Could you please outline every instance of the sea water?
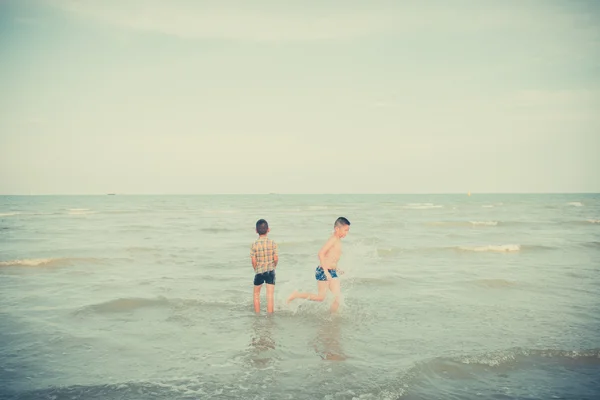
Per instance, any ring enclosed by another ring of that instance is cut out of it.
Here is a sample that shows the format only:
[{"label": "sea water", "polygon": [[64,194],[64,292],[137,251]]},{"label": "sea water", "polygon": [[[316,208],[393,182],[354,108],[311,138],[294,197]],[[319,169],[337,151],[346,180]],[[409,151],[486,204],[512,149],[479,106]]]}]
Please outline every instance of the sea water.
[{"label": "sea water", "polygon": [[[271,195],[191,196],[0,196],[0,398],[13,399],[548,399],[591,399],[600,397],[600,194],[505,195]],[[284,301],[293,290],[316,291],[315,271],[318,250],[332,232],[335,219],[342,215],[352,221],[340,261],[343,302],[337,315],[329,314],[330,297],[322,303],[297,300],[288,305]],[[255,221],[266,217],[279,250],[274,315],[267,315],[263,289],[262,314],[253,314],[250,245],[256,239]]]}]

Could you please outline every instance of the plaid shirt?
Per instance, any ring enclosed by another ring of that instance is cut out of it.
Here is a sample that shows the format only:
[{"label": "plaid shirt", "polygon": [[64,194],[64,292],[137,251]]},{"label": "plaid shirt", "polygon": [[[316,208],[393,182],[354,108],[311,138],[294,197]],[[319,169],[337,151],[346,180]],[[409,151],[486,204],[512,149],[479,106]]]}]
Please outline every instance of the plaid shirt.
[{"label": "plaid shirt", "polygon": [[250,256],[256,258],[257,263],[255,271],[256,274],[267,272],[275,269],[275,265],[274,258],[278,254],[277,249],[277,244],[272,240],[266,237],[259,237],[251,246]]}]

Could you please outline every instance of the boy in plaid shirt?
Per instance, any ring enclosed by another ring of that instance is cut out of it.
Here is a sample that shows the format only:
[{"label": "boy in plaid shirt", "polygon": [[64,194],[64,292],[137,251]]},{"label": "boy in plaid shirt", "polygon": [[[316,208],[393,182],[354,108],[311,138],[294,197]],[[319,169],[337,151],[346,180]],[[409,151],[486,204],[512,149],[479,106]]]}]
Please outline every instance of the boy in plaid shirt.
[{"label": "boy in plaid shirt", "polygon": [[260,313],[260,296],[262,284],[266,282],[267,308],[267,312],[272,313],[274,309],[274,296],[275,274],[275,269],[278,263],[278,252],[276,243],[266,236],[270,230],[266,220],[261,219],[256,222],[256,231],[259,235],[258,239],[252,244],[250,254],[253,267],[255,271],[254,284],[254,309],[256,313]]}]

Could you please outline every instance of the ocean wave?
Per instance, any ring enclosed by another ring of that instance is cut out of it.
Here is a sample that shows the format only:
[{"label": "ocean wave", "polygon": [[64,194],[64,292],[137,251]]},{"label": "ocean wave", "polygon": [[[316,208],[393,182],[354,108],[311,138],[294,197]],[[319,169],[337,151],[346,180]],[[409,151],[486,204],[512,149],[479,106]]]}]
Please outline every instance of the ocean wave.
[{"label": "ocean wave", "polygon": [[355,285],[357,284],[361,286],[369,285],[373,285],[378,287],[383,286],[396,286],[397,282],[393,280],[384,278],[362,277],[352,277],[347,280],[347,285]]},{"label": "ocean wave", "polygon": [[584,206],[584,204],[580,202],[568,202],[570,203],[566,203],[571,206],[580,207]]},{"label": "ocean wave", "polygon": [[589,224],[600,224],[600,219],[588,218],[590,219],[556,221],[548,220],[529,221],[523,220],[519,221],[515,220],[508,220],[498,221],[494,220],[480,221],[437,221],[423,223],[429,226],[444,228],[487,227],[493,227],[497,226],[506,227],[522,227],[524,228],[538,226],[549,226],[553,225],[576,226],[574,225],[583,226],[589,226]]},{"label": "ocean wave", "polygon": [[470,221],[470,225],[471,224],[474,226],[496,226],[498,225],[498,221]]},{"label": "ocean wave", "polygon": [[[37,399],[69,399],[106,400],[129,399],[133,400],[152,399],[186,400],[197,399],[238,399],[277,400],[289,398],[308,399],[315,399],[319,398],[334,399],[332,395],[323,396],[323,388],[319,385],[312,385],[291,388],[277,384],[266,390],[265,377],[272,375],[273,365],[265,368],[265,364],[269,364],[269,358],[254,359],[251,365],[257,364],[260,374],[254,375],[253,368],[242,376],[223,383],[218,377],[211,380],[211,373],[202,373],[202,380],[195,376],[149,381],[129,381],[121,383],[105,383],[94,385],[53,386],[42,389],[24,391],[10,398],[14,400]],[[374,389],[375,394],[371,393],[363,394],[367,389],[362,385],[355,384],[354,390],[340,388],[336,399],[358,398],[354,394],[365,400],[382,400],[399,399],[405,391],[401,388],[393,392],[386,390],[381,393],[376,393],[382,389]],[[273,351],[269,339],[265,338],[260,345],[266,347],[258,352],[259,354],[268,350]],[[329,392],[334,388],[328,388]]]},{"label": "ocean wave", "polygon": [[141,298],[121,298],[97,304],[86,306],[76,312],[77,313],[85,312],[106,313],[126,312],[147,307],[168,307],[170,304],[168,300],[162,296],[158,298],[151,299]]},{"label": "ocean wave", "polygon": [[127,247],[126,250],[128,252],[141,253],[156,252],[158,249],[155,247],[135,246],[129,246],[131,247]]},{"label": "ocean wave", "polygon": [[[592,399],[597,392],[597,381],[589,367],[600,367],[600,349],[569,350],[551,349],[530,349],[515,348],[506,350],[464,356],[436,357],[414,363],[407,368],[391,374],[390,378],[375,381],[368,371],[358,376],[340,375],[328,385],[326,399],[370,399],[375,400],[431,398],[466,399],[489,398],[573,398]],[[223,382],[221,375],[210,373],[210,368],[200,378],[193,374],[174,378],[116,382],[105,382],[94,385],[53,386],[40,389],[21,391],[12,398],[27,399],[159,399],[226,398],[279,399],[291,397],[290,392],[299,398],[324,398],[322,385],[309,385],[299,388],[291,388],[287,385],[273,385],[268,392],[264,390],[265,376],[271,376],[268,370],[242,371],[239,377]],[[525,377],[523,382],[509,380],[517,374],[522,374],[532,369],[548,373],[548,367],[553,368],[562,376],[575,367],[583,367],[588,378],[584,382],[591,386],[580,388],[570,385],[566,387],[550,387],[550,392],[539,392]],[[262,361],[282,359],[278,347],[268,334],[257,337],[263,340],[252,344],[260,346]],[[511,385],[512,395],[496,392],[504,387],[508,381]],[[519,397],[519,389],[524,389],[526,393],[537,393]],[[496,376],[502,379],[502,385],[495,380]],[[235,378],[235,367],[231,372]]]},{"label": "ocean wave", "polygon": [[237,308],[246,307],[246,304],[220,301],[206,301],[198,299],[191,299],[169,298],[160,296],[153,298],[119,298],[100,303],[88,305],[80,308],[75,312],[76,315],[93,313],[96,314],[104,314],[130,312],[144,308],[160,308],[183,309],[220,308]]},{"label": "ocean wave", "polygon": [[67,209],[69,215],[85,215],[94,214],[98,212],[85,208],[74,208],[70,209]]},{"label": "ocean wave", "polygon": [[431,203],[409,203],[409,204],[402,206],[402,208],[407,209],[421,210],[426,209],[430,209],[443,208],[443,206],[442,205],[438,205]]},{"label": "ocean wave", "polygon": [[569,350],[553,349],[532,349],[514,348],[509,350],[486,353],[474,356],[461,357],[454,360],[467,364],[477,364],[492,367],[508,363],[512,363],[523,358],[546,358],[576,360],[600,364],[600,349]]},{"label": "ocean wave", "polygon": [[467,252],[517,252],[521,251],[521,245],[517,244],[506,244],[504,245],[496,245],[474,246],[460,246],[455,249]]},{"label": "ocean wave", "polygon": [[387,258],[396,256],[404,253],[408,251],[410,251],[410,249],[403,248],[399,247],[388,247],[386,248],[377,248],[376,252],[378,257],[383,258]]},{"label": "ocean wave", "polygon": [[598,241],[594,241],[590,242],[587,242],[581,243],[581,246],[589,248],[600,249],[600,242]]},{"label": "ocean wave", "polygon": [[41,258],[39,259],[21,259],[6,261],[0,261],[0,267],[53,267],[70,266],[77,263],[92,263],[96,264],[102,262],[102,260],[97,258]]},{"label": "ocean wave", "polygon": [[111,210],[107,210],[103,211],[103,213],[112,214],[129,214],[138,213],[142,211],[140,210],[120,210],[115,209]]},{"label": "ocean wave", "polygon": [[512,287],[517,285],[516,281],[512,281],[501,279],[479,279],[477,280],[468,281],[467,283],[479,286],[491,288],[497,288]]},{"label": "ocean wave", "polygon": [[561,369],[566,365],[572,368],[575,364],[586,368],[591,365],[600,366],[600,349],[569,350],[551,349],[534,349],[512,348],[514,349],[503,350],[473,355],[449,357],[439,357],[418,363],[407,371],[402,379],[408,386],[411,393],[425,388],[423,384],[431,385],[431,381],[437,379],[463,380],[465,378],[478,376],[484,379],[486,374],[502,374],[520,369],[537,369],[542,364],[550,363],[556,365]]},{"label": "ocean wave", "polygon": [[600,220],[591,218],[590,219],[572,220],[554,222],[553,224],[557,225],[572,226],[590,226],[590,224],[600,224]]},{"label": "ocean wave", "polygon": [[157,225],[143,224],[128,224],[118,227],[119,231],[124,232],[137,232],[141,231],[160,230],[164,229],[165,228]]},{"label": "ocean wave", "polygon": [[428,222],[425,224],[429,226],[444,227],[469,227],[472,225],[468,222],[464,221],[436,221],[434,222]]},{"label": "ocean wave", "polygon": [[430,222],[426,224],[432,226],[445,227],[478,227],[497,226],[499,223],[499,221],[438,221],[434,222]]},{"label": "ocean wave", "polygon": [[9,212],[5,213],[0,213],[0,219],[1,217],[22,216],[26,217],[29,216],[38,216],[45,215],[43,216],[52,215],[64,214],[61,212]]},{"label": "ocean wave", "polygon": [[377,247],[374,254],[380,258],[392,258],[403,254],[422,253],[438,253],[450,251],[455,251],[467,253],[516,253],[522,251],[544,251],[561,249],[558,247],[543,245],[532,245],[510,244],[502,244],[500,245],[448,246],[399,247]]}]

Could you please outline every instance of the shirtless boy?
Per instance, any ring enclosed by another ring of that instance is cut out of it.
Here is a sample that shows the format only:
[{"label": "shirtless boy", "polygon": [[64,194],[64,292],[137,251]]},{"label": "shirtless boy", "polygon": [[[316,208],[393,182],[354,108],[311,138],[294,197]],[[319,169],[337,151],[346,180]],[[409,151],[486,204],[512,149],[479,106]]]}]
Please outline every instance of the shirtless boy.
[{"label": "shirtless boy", "polygon": [[328,288],[334,294],[335,298],[331,306],[331,311],[336,312],[339,306],[341,292],[338,276],[337,264],[341,255],[341,239],[345,237],[349,231],[350,223],[345,217],[339,217],[335,222],[334,227],[334,231],[332,235],[318,253],[320,264],[316,269],[315,274],[318,286],[318,294],[308,293],[303,293],[294,291],[287,300],[288,303],[298,298],[321,302],[326,298]]}]

